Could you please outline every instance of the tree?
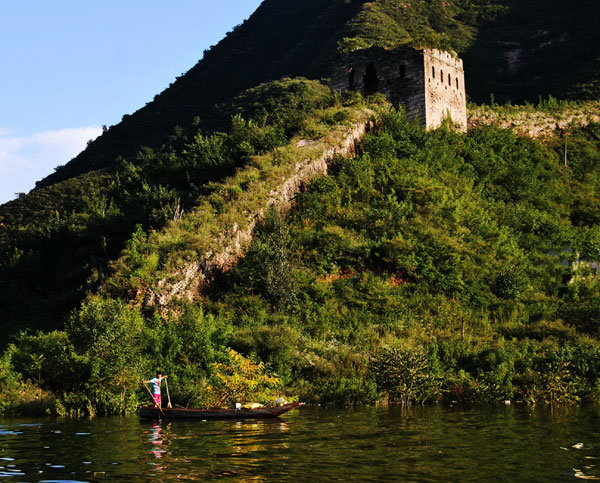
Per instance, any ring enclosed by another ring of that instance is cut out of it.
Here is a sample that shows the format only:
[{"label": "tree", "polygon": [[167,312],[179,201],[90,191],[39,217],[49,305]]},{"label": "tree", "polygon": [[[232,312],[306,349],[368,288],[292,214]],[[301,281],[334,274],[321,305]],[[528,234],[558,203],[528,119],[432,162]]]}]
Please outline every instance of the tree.
[{"label": "tree", "polygon": [[437,391],[437,382],[431,371],[430,362],[428,355],[419,351],[396,348],[385,348],[371,360],[371,370],[374,375],[379,390],[387,392],[392,400],[399,400],[403,406],[407,406],[414,402],[419,402],[423,403]]},{"label": "tree", "polygon": [[143,318],[138,311],[127,306],[123,301],[104,298],[100,296],[92,296],[84,303],[79,311],[72,314],[66,325],[66,330],[75,352],[75,358],[79,359],[88,372],[87,381],[83,389],[96,409],[102,412],[125,411],[127,403],[131,403],[134,392],[138,387],[144,360],[141,354],[139,336],[143,327]]},{"label": "tree", "polygon": [[293,276],[293,258],[294,254],[290,232],[284,214],[275,208],[271,208],[267,213],[258,238],[254,243],[249,256],[251,261],[250,265],[257,269],[253,276],[255,284],[268,300],[278,309],[285,309],[295,303],[297,290]]},{"label": "tree", "polygon": [[215,364],[215,372],[214,383],[210,389],[214,396],[218,406],[233,406],[237,403],[258,402],[266,403],[271,402],[275,397],[275,391],[281,382],[277,377],[267,374],[264,364],[254,362],[250,359],[244,357],[232,349],[228,349],[229,362]]}]

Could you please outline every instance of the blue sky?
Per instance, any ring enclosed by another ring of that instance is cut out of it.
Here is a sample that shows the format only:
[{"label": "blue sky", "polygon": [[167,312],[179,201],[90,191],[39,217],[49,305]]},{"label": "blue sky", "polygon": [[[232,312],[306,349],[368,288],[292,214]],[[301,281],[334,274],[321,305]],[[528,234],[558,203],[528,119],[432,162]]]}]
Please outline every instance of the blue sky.
[{"label": "blue sky", "polygon": [[216,43],[230,30],[249,16],[260,5],[261,0],[177,0],[170,2],[154,0],[0,0],[0,204],[13,199],[16,192],[28,192],[37,181],[53,171],[54,167],[64,164],[84,148],[88,140],[98,136],[102,125],[118,124],[123,114],[134,112],[169,85],[175,78],[190,69],[203,56],[203,50]]}]

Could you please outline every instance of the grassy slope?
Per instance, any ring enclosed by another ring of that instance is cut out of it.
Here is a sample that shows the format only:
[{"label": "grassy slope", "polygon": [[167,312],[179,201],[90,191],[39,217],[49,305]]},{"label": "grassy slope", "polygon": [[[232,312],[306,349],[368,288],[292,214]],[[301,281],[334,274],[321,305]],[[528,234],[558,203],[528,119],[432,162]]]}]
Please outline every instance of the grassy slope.
[{"label": "grassy slope", "polygon": [[[245,259],[215,285],[210,295],[192,304],[174,299],[165,311],[148,310],[118,299],[139,293],[186,260],[195,259],[216,246],[216,235],[263,206],[271,188],[305,153],[294,140],[291,145],[253,158],[222,183],[213,183],[200,199],[203,209],[191,211],[180,221],[147,236],[141,231],[132,236],[102,294],[87,298],[81,309],[71,316],[64,331],[24,337],[0,359],[0,387],[12,398],[8,382],[23,377],[49,391],[71,386],[69,397],[49,393],[48,405],[106,412],[127,411],[136,406],[139,375],[160,368],[168,372],[175,388],[173,396],[182,404],[210,404],[211,389],[219,380],[219,365],[231,358],[230,348],[265,362],[269,372],[278,374],[286,389],[308,401],[371,402],[396,389],[385,384],[402,369],[405,355],[422,366],[413,399],[444,397],[473,401],[494,401],[513,398],[535,401],[575,400],[598,396],[600,285],[584,263],[575,272],[570,264],[578,257],[591,261],[600,258],[600,132],[597,123],[570,132],[569,167],[562,166],[562,139],[550,136],[542,142],[491,126],[475,129],[466,135],[442,129],[428,134],[398,113],[382,111],[379,127],[363,140],[358,159],[338,159],[331,176],[316,179],[296,198],[297,206],[288,216],[269,212]],[[298,135],[304,138],[327,133],[331,125],[361,116],[361,106],[343,105],[335,98],[306,118]]]},{"label": "grassy slope", "polygon": [[[319,159],[332,148],[340,146],[351,129],[367,123],[372,113],[368,108],[360,109],[356,104],[350,103],[346,106],[336,105],[311,112],[311,122],[286,145],[264,154],[251,157],[247,164],[237,169],[233,175],[219,182],[209,183],[206,190],[207,194],[199,197],[194,208],[177,221],[167,224],[163,230],[151,232],[146,242],[138,246],[135,250],[127,249],[120,258],[112,263],[113,272],[110,278],[105,281],[103,293],[136,301],[140,306],[149,287],[156,289],[158,280],[168,279],[171,285],[180,281],[178,272],[189,263],[210,258],[207,254],[230,253],[237,262],[235,245],[236,233],[245,231],[248,226],[255,223],[259,213],[263,213],[271,203],[278,200],[272,194],[281,188],[283,182],[295,176],[303,164]],[[223,264],[228,267],[230,261]]]},{"label": "grassy slope", "polygon": [[[561,167],[561,140],[547,139],[545,144],[493,127],[482,127],[464,135],[441,131],[426,134],[392,114],[384,121],[382,129],[364,140],[362,158],[340,162],[333,176],[313,181],[308,192],[299,196],[298,207],[288,219],[288,235],[276,226],[265,226],[250,255],[223,284],[217,301],[206,301],[206,305],[237,326],[230,343],[242,352],[256,355],[287,377],[287,382],[307,399],[365,401],[372,396],[373,373],[369,371],[371,357],[387,346],[430,353],[430,366],[452,399],[477,400],[528,399],[549,400],[547,377],[555,377],[565,400],[594,395],[599,357],[598,333],[600,284],[582,272],[575,280],[567,260],[572,261],[573,249],[587,259],[599,258],[598,202],[600,149],[598,124],[572,132],[570,168]],[[289,252],[287,269],[292,275],[279,274],[275,282],[267,266],[283,264],[277,255],[287,246]],[[292,289],[293,297],[283,297],[276,284]],[[462,324],[466,327],[465,338],[460,338]]]},{"label": "grassy slope", "polygon": [[[94,290],[107,276],[111,259],[116,259],[138,224],[145,231],[158,231],[173,218],[180,209],[187,213],[195,210],[207,220],[220,211],[219,182],[235,173],[237,169],[250,163],[251,156],[269,152],[300,133],[308,137],[321,136],[330,126],[320,121],[319,112],[340,103],[340,98],[333,95],[327,86],[315,81],[287,80],[262,85],[247,91],[221,107],[222,122],[230,124],[224,133],[206,133],[194,125],[188,127],[189,135],[173,137],[159,150],[142,150],[132,163],[123,162],[116,176],[103,170],[74,178],[35,191],[30,195],[0,207],[1,240],[0,277],[4,289],[0,293],[0,303],[6,307],[3,324],[9,334],[24,327],[49,329],[62,326],[64,316],[79,304],[87,291]],[[258,182],[254,190],[265,189],[266,184]],[[237,192],[242,188],[233,186],[223,191]],[[205,204],[206,213],[202,213],[198,206]],[[163,247],[160,252],[167,258],[167,249]],[[210,238],[200,244],[211,243]],[[183,250],[194,250],[190,245]]]}]

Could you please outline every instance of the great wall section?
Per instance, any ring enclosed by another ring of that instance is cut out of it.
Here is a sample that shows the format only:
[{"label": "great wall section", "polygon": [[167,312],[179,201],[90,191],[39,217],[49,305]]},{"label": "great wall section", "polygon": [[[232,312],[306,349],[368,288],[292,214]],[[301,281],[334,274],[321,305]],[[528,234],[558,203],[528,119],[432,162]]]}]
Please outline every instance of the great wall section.
[{"label": "great wall section", "polygon": [[[525,112],[516,108],[513,116],[503,117],[492,110],[477,107],[467,113],[463,62],[445,51],[411,49],[392,52],[377,47],[337,58],[331,84],[335,90],[354,90],[365,93],[382,92],[395,107],[404,106],[409,117],[418,118],[425,129],[434,129],[440,126],[446,118],[451,118],[456,128],[463,132],[481,125],[496,125],[501,128],[513,129],[519,134],[534,137],[541,137],[593,122],[600,122],[600,104],[589,112],[576,114],[567,112],[559,116],[541,112]],[[145,289],[142,305],[163,310],[174,300],[196,300],[217,276],[231,269],[245,254],[252,240],[255,227],[269,206],[276,205],[284,209],[289,209],[297,192],[313,178],[327,174],[329,162],[337,156],[353,157],[360,142],[373,122],[365,120],[351,126],[336,144],[324,147],[321,154],[314,158],[307,153],[319,140],[301,139],[295,146],[308,151],[295,166],[293,174],[272,188],[266,202],[260,210],[249,215],[244,228],[235,223],[222,231],[217,238],[220,249],[208,251],[194,261],[184,263],[174,272],[160,278],[153,286]]]},{"label": "great wall section", "polygon": [[440,126],[446,119],[450,119],[463,133],[467,128],[467,114],[464,67],[461,59],[447,52],[434,49],[423,49],[403,48],[392,50],[376,47],[338,55],[333,65],[331,87],[340,91],[355,91],[367,95],[377,92],[383,93],[395,107],[403,106],[410,118],[417,118],[426,129],[434,129]]},{"label": "great wall section", "polygon": [[501,129],[511,129],[519,135],[535,138],[542,138],[555,135],[563,135],[574,129],[585,127],[591,123],[600,123],[600,103],[587,103],[586,105],[575,108],[566,108],[552,112],[545,112],[526,106],[516,106],[504,107],[499,110],[479,106],[470,108],[468,118],[468,130],[483,126],[494,125]]},{"label": "great wall section", "polygon": [[[354,90],[367,94],[382,92],[395,107],[403,106],[410,117],[419,119],[426,129],[435,129],[447,118],[451,118],[457,128],[465,132],[467,125],[463,61],[445,52],[430,50],[403,49],[392,51],[379,48],[372,48],[339,57],[333,67],[331,86],[335,91]],[[307,155],[295,165],[294,174],[283,180],[270,191],[268,200],[258,212],[250,214],[244,227],[234,224],[221,232],[217,237],[220,250],[209,250],[197,259],[181,264],[176,271],[160,278],[153,286],[146,288],[142,304],[146,307],[156,307],[162,311],[174,300],[195,300],[217,276],[231,269],[244,255],[252,240],[255,227],[269,206],[277,205],[286,210],[292,205],[294,195],[314,177],[328,174],[328,163],[337,156],[354,157],[356,148],[369,128],[371,121],[366,120],[352,126],[337,144],[325,147],[322,153],[314,159]],[[317,140],[300,140],[295,147],[309,149]]]},{"label": "great wall section", "polygon": [[[314,159],[307,154],[294,167],[294,174],[284,179],[270,191],[268,200],[258,212],[251,214],[245,227],[241,228],[236,224],[223,231],[218,237],[221,250],[208,252],[196,260],[182,264],[175,273],[171,273],[157,281],[153,286],[146,289],[142,304],[147,307],[156,307],[163,311],[172,300],[186,300],[191,301],[197,298],[202,292],[218,275],[231,269],[245,253],[253,238],[254,229],[266,210],[275,204],[283,209],[289,209],[297,192],[313,178],[327,174],[329,162],[338,156],[355,157],[356,148],[371,125],[370,121],[366,120],[348,127],[341,140],[337,144],[326,147],[322,153]],[[309,150],[316,140],[299,140],[296,148]]]}]

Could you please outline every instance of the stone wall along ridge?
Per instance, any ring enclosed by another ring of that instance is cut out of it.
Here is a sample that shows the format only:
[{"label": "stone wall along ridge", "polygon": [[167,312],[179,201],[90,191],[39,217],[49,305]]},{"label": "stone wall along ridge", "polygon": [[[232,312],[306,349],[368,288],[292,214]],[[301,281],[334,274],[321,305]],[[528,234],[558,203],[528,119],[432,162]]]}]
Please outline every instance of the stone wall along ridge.
[{"label": "stone wall along ridge", "polygon": [[[262,217],[265,209],[275,204],[287,210],[291,205],[295,194],[299,192],[305,184],[315,177],[327,174],[329,162],[337,156],[355,157],[356,149],[370,125],[366,122],[361,122],[348,128],[341,141],[337,144],[326,148],[323,153],[314,159],[308,156],[296,163],[293,174],[285,179],[271,190],[265,206],[259,212],[250,214],[245,228],[240,228],[237,223],[219,235],[220,250],[207,252],[199,259],[182,264],[176,271],[161,279],[146,290],[143,305],[147,307],[157,307],[161,310],[165,310],[169,303],[174,300],[194,301],[217,275],[230,270],[246,252],[252,240],[255,227]],[[304,146],[308,150],[313,142],[303,139],[297,145],[301,150]]]}]

